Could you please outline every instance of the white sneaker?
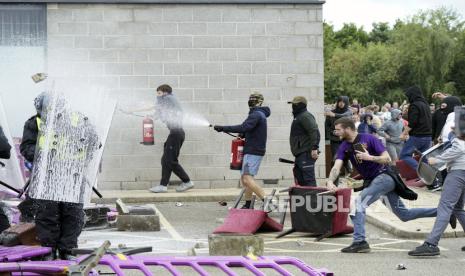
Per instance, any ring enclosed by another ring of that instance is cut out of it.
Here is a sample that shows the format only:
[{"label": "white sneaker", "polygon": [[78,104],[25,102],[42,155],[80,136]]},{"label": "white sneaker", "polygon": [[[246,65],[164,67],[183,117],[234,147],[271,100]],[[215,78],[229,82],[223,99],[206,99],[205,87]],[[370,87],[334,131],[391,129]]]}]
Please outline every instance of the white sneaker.
[{"label": "white sneaker", "polygon": [[159,185],[158,186],[154,186],[148,190],[154,193],[166,193],[167,191],[167,186]]},{"label": "white sneaker", "polygon": [[183,192],[190,189],[194,187],[194,183],[191,181],[188,182],[182,183],[176,188],[177,193],[178,192]]}]

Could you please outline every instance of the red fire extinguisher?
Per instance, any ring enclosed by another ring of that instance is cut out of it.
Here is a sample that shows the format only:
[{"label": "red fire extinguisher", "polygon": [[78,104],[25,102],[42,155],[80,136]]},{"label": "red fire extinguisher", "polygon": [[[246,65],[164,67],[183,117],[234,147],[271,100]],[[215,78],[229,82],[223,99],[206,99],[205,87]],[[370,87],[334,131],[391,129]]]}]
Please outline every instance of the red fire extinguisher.
[{"label": "red fire extinguisher", "polygon": [[143,121],[143,140],[142,144],[147,145],[154,145],[154,123],[152,119],[148,117],[145,117]]},{"label": "red fire extinguisher", "polygon": [[232,140],[231,147],[231,156],[230,169],[235,170],[239,170],[242,168],[243,156],[243,150],[245,142],[244,139],[239,138]]}]

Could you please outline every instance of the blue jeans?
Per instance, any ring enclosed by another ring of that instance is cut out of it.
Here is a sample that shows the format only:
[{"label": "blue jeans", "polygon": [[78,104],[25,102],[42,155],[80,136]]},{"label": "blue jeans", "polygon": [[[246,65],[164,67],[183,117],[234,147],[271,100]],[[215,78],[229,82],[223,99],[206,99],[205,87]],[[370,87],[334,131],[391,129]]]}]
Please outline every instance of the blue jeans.
[{"label": "blue jeans", "polygon": [[437,208],[417,208],[407,209],[399,197],[394,191],[395,187],[395,181],[388,175],[383,173],[374,178],[370,185],[362,191],[356,200],[356,211],[354,216],[351,216],[354,226],[354,232],[353,236],[354,242],[365,241],[365,224],[366,208],[380,198],[383,197],[383,203],[402,221],[407,221],[423,217],[435,217],[437,212]]},{"label": "blue jeans", "polygon": [[400,154],[400,159],[405,161],[410,167],[416,171],[418,164],[418,163],[412,156],[413,152],[416,150],[423,152],[430,148],[432,144],[432,140],[431,136],[422,137],[414,136],[410,136],[408,140],[405,143]]}]

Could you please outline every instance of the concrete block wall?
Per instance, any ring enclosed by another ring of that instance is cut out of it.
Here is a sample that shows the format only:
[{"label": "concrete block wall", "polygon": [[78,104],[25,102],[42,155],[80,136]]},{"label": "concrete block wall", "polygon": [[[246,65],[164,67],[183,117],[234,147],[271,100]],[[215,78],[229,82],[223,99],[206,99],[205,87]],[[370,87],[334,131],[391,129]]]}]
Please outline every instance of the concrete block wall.
[{"label": "concrete block wall", "polygon": [[[292,166],[277,162],[279,157],[291,159],[288,138],[292,119],[291,108],[286,102],[296,95],[304,95],[309,101],[309,110],[317,117],[322,138],[324,137],[323,100],[323,47],[322,8],[321,4],[295,5],[232,5],[201,4],[195,5],[161,5],[153,4],[135,5],[113,4],[47,4],[48,44],[47,53],[49,74],[55,76],[73,76],[66,79],[68,85],[83,83],[102,86],[116,98],[122,106],[154,103],[155,87],[164,83],[171,85],[187,112],[193,116],[204,117],[213,124],[239,124],[246,118],[248,94],[255,91],[263,93],[272,115],[269,119],[267,152],[257,179],[279,179],[283,183],[292,183]],[[155,146],[144,146],[140,144],[142,133],[142,119],[116,111],[105,149],[99,184],[101,189],[144,189],[158,183],[161,176],[160,160],[164,141],[168,133],[163,125],[155,125]],[[187,127],[186,140],[181,152],[180,161],[199,188],[234,187],[238,186],[239,172],[229,170],[230,148],[231,137],[214,131],[206,127]],[[322,152],[316,170],[317,177],[324,178],[324,139],[320,146]],[[179,180],[174,175],[171,180]]]}]

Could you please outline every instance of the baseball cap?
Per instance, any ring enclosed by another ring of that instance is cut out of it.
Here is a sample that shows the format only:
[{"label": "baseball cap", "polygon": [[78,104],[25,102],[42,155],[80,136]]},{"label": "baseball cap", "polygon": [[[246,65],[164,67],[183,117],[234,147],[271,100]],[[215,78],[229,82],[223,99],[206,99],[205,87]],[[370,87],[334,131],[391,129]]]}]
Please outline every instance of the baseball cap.
[{"label": "baseball cap", "polygon": [[288,104],[293,104],[302,103],[307,104],[307,101],[305,97],[301,96],[297,96],[293,98],[292,101],[288,101]]}]

